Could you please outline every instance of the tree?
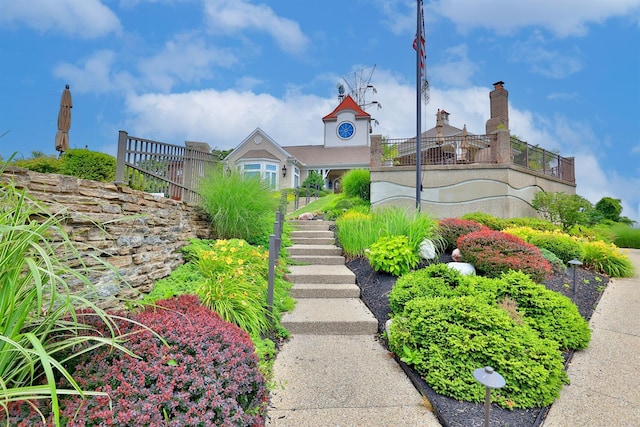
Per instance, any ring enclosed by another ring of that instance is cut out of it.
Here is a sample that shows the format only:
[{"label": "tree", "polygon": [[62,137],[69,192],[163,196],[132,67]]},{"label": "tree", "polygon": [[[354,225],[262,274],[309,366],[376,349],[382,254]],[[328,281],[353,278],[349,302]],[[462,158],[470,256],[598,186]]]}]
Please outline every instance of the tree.
[{"label": "tree", "polygon": [[595,205],[595,210],[603,219],[607,219],[616,222],[620,221],[620,215],[622,211],[621,199],[616,199],[609,197],[602,197]]},{"label": "tree", "polygon": [[533,198],[532,205],[543,218],[553,223],[558,224],[566,231],[574,225],[579,224],[588,225],[589,212],[593,209],[592,204],[583,197],[576,195],[571,195],[561,192],[547,192],[539,191]]},{"label": "tree", "polygon": [[324,181],[321,175],[316,171],[312,170],[302,184],[302,188],[306,188],[308,184],[310,189],[322,189],[324,186]]}]

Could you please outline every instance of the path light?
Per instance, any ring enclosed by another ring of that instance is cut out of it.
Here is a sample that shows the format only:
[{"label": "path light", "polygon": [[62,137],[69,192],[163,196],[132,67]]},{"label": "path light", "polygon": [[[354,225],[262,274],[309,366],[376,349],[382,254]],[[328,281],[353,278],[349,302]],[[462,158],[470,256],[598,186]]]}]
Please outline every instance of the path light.
[{"label": "path light", "polygon": [[573,283],[572,292],[575,296],[576,286],[576,268],[577,266],[581,266],[583,263],[576,259],[571,260],[567,262],[572,266],[573,270]]},{"label": "path light", "polygon": [[490,399],[491,388],[501,388],[505,386],[506,382],[504,378],[498,373],[494,371],[492,367],[486,366],[487,367],[475,369],[473,376],[480,383],[486,387],[485,410],[485,421],[484,426],[489,427]]}]

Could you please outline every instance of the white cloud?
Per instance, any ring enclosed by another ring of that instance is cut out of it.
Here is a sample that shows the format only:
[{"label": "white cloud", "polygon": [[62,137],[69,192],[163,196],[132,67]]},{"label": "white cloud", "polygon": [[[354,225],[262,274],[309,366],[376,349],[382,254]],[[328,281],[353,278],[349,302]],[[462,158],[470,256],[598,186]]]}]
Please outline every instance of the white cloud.
[{"label": "white cloud", "polygon": [[234,33],[241,33],[248,38],[248,34],[256,31],[265,32],[272,37],[283,51],[296,54],[303,54],[308,43],[308,39],[301,30],[297,22],[276,15],[272,9],[266,5],[254,5],[243,0],[205,0],[204,4],[209,32],[225,34]]},{"label": "white cloud", "polygon": [[509,0],[436,0],[427,5],[427,9],[435,10],[455,23],[460,31],[467,31],[475,27],[482,27],[491,29],[502,34],[511,33],[523,27],[534,26],[543,27],[561,37],[583,35],[587,30],[587,25],[591,23],[599,23],[613,17],[620,16],[638,15],[640,11],[640,0],[614,0],[610,1],[596,0],[521,0],[517,1]]},{"label": "white cloud", "polygon": [[121,33],[121,24],[116,14],[99,0],[31,0],[27,1],[5,0],[0,0],[0,23],[12,24],[19,23],[44,32],[59,33],[82,38],[92,38],[101,37],[113,33]]},{"label": "white cloud", "polygon": [[511,46],[512,56],[512,60],[525,63],[529,65],[532,72],[548,77],[557,79],[561,79],[577,73],[583,68],[583,64],[580,53],[575,51],[571,52],[561,52],[557,50],[553,50],[543,47],[546,41],[537,31],[529,40],[521,42],[516,42]]},{"label": "white cloud", "polygon": [[467,45],[459,45],[447,49],[445,57],[450,59],[447,61],[442,61],[428,69],[428,76],[430,80],[437,81],[439,85],[447,87],[452,86],[469,86],[472,77],[477,73],[479,66],[470,60],[467,55]]},{"label": "white cloud", "polygon": [[139,61],[138,69],[143,73],[142,81],[150,87],[164,91],[169,91],[176,83],[196,83],[212,77],[212,68],[216,66],[229,67],[238,61],[233,54],[208,45],[205,41],[190,34],[181,34],[166,42],[163,49],[151,58],[145,58]]},{"label": "white cloud", "polygon": [[135,79],[127,72],[117,72],[112,69],[115,67],[116,55],[115,51],[103,50],[94,53],[89,57],[85,59],[83,64],[79,66],[65,62],[61,63],[54,68],[54,75],[72,84],[72,91],[79,93],[85,93],[100,94],[113,91],[124,92],[132,90],[136,85]]},{"label": "white cloud", "polygon": [[211,89],[177,94],[149,94],[138,96],[130,96],[127,101],[127,108],[131,117],[129,121],[130,133],[144,137],[172,143],[178,143],[183,140],[195,140],[208,142],[212,147],[218,147],[222,149],[233,148],[258,126],[282,145],[321,144],[323,132],[322,117],[334,108],[329,101],[313,96],[296,94],[279,99],[267,94],[256,94],[252,92],[239,92],[231,90],[217,91]]}]

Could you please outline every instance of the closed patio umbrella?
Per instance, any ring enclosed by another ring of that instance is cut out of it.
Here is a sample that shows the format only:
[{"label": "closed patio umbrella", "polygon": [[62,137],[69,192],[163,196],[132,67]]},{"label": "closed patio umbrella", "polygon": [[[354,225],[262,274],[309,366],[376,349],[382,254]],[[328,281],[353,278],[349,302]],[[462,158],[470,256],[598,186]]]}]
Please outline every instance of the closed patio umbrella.
[{"label": "closed patio umbrella", "polygon": [[67,84],[61,96],[60,107],[58,118],[58,131],[55,138],[55,148],[61,154],[68,150],[69,146],[69,139],[68,134],[71,124],[71,114],[72,102],[71,93],[69,89],[69,85]]}]

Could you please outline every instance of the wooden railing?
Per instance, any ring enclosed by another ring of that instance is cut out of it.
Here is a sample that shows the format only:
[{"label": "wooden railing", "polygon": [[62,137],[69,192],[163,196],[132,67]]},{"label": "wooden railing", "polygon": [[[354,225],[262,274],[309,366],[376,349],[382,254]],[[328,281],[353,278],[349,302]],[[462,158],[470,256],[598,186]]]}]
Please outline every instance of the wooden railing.
[{"label": "wooden railing", "polygon": [[214,165],[214,157],[210,152],[202,151],[189,146],[178,146],[131,136],[125,131],[119,131],[116,176],[116,183],[128,185],[134,189],[161,194],[166,197],[194,204],[200,202],[199,185],[201,178],[205,176],[208,169]]}]

